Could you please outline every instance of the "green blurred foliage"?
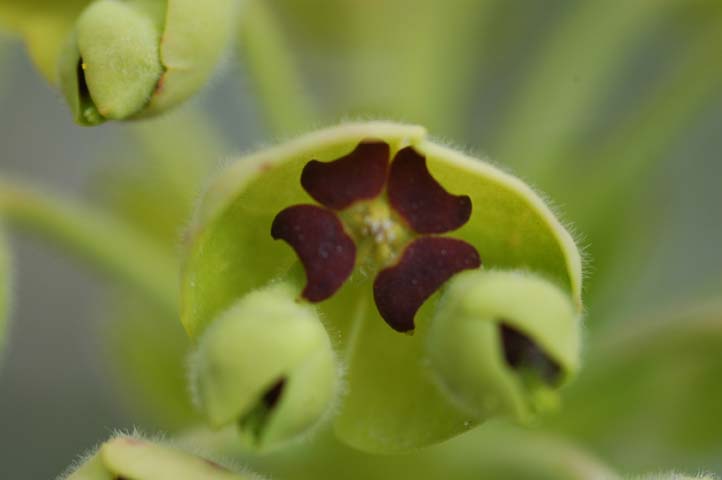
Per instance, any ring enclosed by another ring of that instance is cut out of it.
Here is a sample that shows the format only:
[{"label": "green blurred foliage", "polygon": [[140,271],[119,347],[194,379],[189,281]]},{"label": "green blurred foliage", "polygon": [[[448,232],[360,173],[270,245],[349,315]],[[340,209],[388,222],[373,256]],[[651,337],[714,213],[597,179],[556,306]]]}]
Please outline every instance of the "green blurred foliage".
[{"label": "green blurred foliage", "polygon": [[78,14],[89,4],[92,0],[71,0],[60,2],[53,0],[0,0],[0,25],[23,37],[28,53],[38,68],[48,81],[55,84],[59,81],[58,74],[58,59],[65,44],[69,33]]},{"label": "green blurred foliage", "polygon": [[[545,191],[577,226],[593,264],[585,294],[588,313],[585,364],[577,382],[566,391],[562,409],[532,432],[494,422],[450,442],[407,456],[369,456],[340,445],[328,433],[268,458],[240,451],[233,432],[192,434],[191,440],[236,457],[279,478],[431,478],[576,479],[616,477],[594,455],[627,473],[680,469],[691,471],[722,468],[719,309],[693,307],[676,314],[678,298],[661,298],[646,315],[633,289],[659,238],[678,226],[666,224],[665,212],[653,195],[669,152],[722,97],[722,3],[715,0],[630,1],[621,6],[596,0],[543,2],[368,0],[282,0],[251,5],[239,33],[242,60],[258,91],[244,99],[263,106],[268,138],[311,128],[349,116],[394,119],[424,124],[433,133],[490,153],[493,160],[512,169]],[[194,200],[224,147],[204,118],[176,121],[173,117],[134,127],[109,170],[99,175],[91,190],[110,213],[145,236],[168,255],[174,255]],[[185,387],[185,356],[190,344],[177,321],[177,311],[142,301],[137,292],[113,291],[108,305],[113,317],[106,337],[120,395],[132,405],[143,424],[177,430],[197,423]],[[53,54],[72,6],[87,2],[15,1],[0,2],[0,19],[13,29],[40,38],[29,49],[40,65]],[[36,29],[28,27],[25,18],[47,10]]]},{"label": "green blurred foliage", "polygon": [[691,471],[718,462],[721,446],[722,418],[719,414],[722,385],[718,380],[722,367],[722,305],[697,305],[688,311],[672,314],[659,312],[651,317],[605,333],[603,340],[592,342],[586,356],[587,367],[576,383],[569,389],[565,408],[546,424],[580,441],[627,471],[641,472],[676,468]]},{"label": "green blurred foliage", "polygon": [[[212,121],[194,109],[182,109],[167,116],[128,127],[125,147],[112,153],[116,159],[97,172],[90,186],[92,197],[125,223],[147,234],[150,240],[169,255],[176,259],[185,223],[190,216],[194,202],[209,174],[221,157],[223,141],[212,128]],[[119,379],[117,392],[148,425],[173,430],[187,426],[200,418],[192,405],[186,370],[190,341],[177,318],[176,310],[159,309],[134,292],[124,289],[111,292],[108,324],[102,334],[106,338],[109,366]]]}]

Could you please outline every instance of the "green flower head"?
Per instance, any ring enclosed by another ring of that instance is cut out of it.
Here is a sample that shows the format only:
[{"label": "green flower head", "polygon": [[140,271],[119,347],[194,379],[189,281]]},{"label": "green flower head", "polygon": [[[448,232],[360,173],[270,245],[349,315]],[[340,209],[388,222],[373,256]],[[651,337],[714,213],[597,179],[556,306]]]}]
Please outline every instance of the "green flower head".
[{"label": "green flower head", "polygon": [[[521,181],[481,161],[428,140],[424,128],[381,122],[348,124],[310,134],[278,147],[250,156],[229,167],[209,189],[189,230],[182,280],[182,320],[191,337],[201,337],[194,365],[203,408],[215,425],[236,421],[244,431],[261,404],[264,419],[272,418],[274,406],[309,404],[307,389],[318,390],[326,400],[322,408],[294,409],[283,421],[295,435],[330,411],[337,435],[348,444],[370,452],[404,451],[450,438],[496,414],[524,420],[556,403],[557,389],[571,377],[578,365],[581,276],[580,256],[571,237],[537,195]],[[292,391],[291,383],[312,359],[311,352],[325,352],[301,381],[305,388]],[[343,389],[336,388],[331,372],[344,371]]]}]

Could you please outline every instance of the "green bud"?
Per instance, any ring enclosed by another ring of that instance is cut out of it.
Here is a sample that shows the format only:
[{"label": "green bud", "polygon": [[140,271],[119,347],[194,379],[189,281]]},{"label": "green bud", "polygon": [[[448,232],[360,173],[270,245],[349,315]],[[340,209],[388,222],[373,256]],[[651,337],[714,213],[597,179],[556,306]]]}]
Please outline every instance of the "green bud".
[{"label": "green bud", "polygon": [[334,355],[328,336],[315,311],[311,306],[296,302],[297,287],[284,283],[277,283],[245,296],[212,324],[201,339],[192,363],[192,379],[198,402],[213,426],[218,427],[235,422],[249,442],[260,448],[271,446],[299,436],[318,423],[333,403],[337,387],[337,374]]},{"label": "green bud", "polygon": [[555,407],[558,402],[557,389],[571,378],[579,366],[580,332],[578,315],[568,295],[545,279],[525,272],[477,271],[461,273],[451,281],[438,306],[430,328],[427,346],[432,368],[440,385],[460,408],[479,420],[498,414],[508,415],[524,422],[534,414]]},{"label": "green bud", "polygon": [[117,479],[150,480],[202,480],[206,479],[229,480],[244,480],[258,477],[245,474],[237,474],[209,460],[132,436],[121,435],[113,438],[105,443],[91,456],[78,467],[66,476],[62,477],[66,480],[113,480]]},{"label": "green bud", "polygon": [[190,0],[132,0],[121,2],[110,0],[96,0],[81,12],[59,60],[60,86],[79,124],[94,125],[107,120],[122,120],[157,114],[185,100],[202,87],[212,73],[229,40],[234,10],[234,0],[213,0],[205,2],[194,2]]}]

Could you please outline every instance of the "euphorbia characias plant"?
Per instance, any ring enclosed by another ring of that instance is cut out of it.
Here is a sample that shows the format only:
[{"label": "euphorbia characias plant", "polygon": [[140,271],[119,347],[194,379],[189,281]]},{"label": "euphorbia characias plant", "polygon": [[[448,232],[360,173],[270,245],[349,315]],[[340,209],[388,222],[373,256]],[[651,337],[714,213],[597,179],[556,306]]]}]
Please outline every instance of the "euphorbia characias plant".
[{"label": "euphorbia characias plant", "polygon": [[[429,140],[424,127],[381,122],[347,124],[311,133],[274,148],[245,157],[226,169],[208,189],[188,232],[182,278],[181,319],[188,333],[198,342],[193,376],[199,402],[213,424],[237,424],[264,444],[279,442],[302,433],[329,412],[337,435],[352,446],[371,452],[398,452],[436,443],[470,429],[491,416],[510,416],[521,420],[555,403],[555,392],[578,369],[581,298],[581,258],[572,238],[538,196],[525,183],[483,162]],[[264,368],[255,364],[262,357]]]},{"label": "euphorbia characias plant", "polygon": [[[172,432],[174,441],[148,440],[136,435],[115,435],[61,477],[69,480],[255,478],[177,448],[189,444],[224,452],[274,478],[326,478],[326,470],[342,471],[352,478],[481,478],[616,478],[611,469],[555,433],[589,429],[597,441],[610,443],[608,431],[624,424],[625,443],[656,454],[654,420],[668,418],[664,433],[682,442],[696,425],[716,415],[714,402],[698,403],[695,415],[673,415],[711,375],[689,376],[683,367],[655,409],[647,409],[646,382],[660,365],[672,372],[685,363],[715,368],[719,307],[689,321],[662,322],[636,330],[618,329],[619,340],[586,355],[595,362],[562,400],[561,391],[580,370],[582,316],[582,258],[573,237],[539,194],[518,178],[482,159],[434,140],[424,126],[383,121],[349,122],[313,131],[237,158],[210,179],[191,216],[190,203],[222,147],[198,132],[213,127],[189,108],[184,121],[134,122],[154,160],[138,155],[139,166],[109,167],[114,182],[98,181],[109,211],[53,197],[11,180],[0,180],[0,219],[49,237],[134,288],[115,293],[113,341],[119,346],[120,369],[136,370],[124,380],[141,380],[123,392],[145,406],[156,424]],[[29,0],[0,2],[0,23],[21,35],[34,64],[65,98],[76,124],[95,125],[111,120],[142,120],[172,110],[207,84],[239,26],[239,49],[260,93],[272,131],[286,135],[320,123],[316,109],[301,92],[302,75],[294,69],[272,10],[264,0]],[[448,114],[457,115],[463,82],[447,84],[446,71],[472,71],[477,65],[452,66],[454,56],[435,37],[458,25],[457,47],[476,38],[466,14],[485,2],[416,2],[415,7],[349,0],[327,8],[348,11],[343,21],[300,17],[307,5],[290,6],[292,24],[322,30],[325,44],[341,29],[349,38],[335,53],[353,64],[344,87],[355,94],[333,121],[377,94],[368,80],[392,64],[401,70],[372,102],[384,104],[371,118],[396,116],[426,123],[448,136]],[[535,132],[503,127],[506,146],[494,153],[510,164],[539,163],[539,177],[563,163],[554,150],[516,146],[561,142],[553,132],[565,131],[589,104],[585,88],[560,103],[565,119],[549,131],[537,122],[538,101],[527,102],[534,114],[520,122]],[[633,16],[610,13],[599,4],[581,2],[581,21],[567,30],[577,33],[598,22],[621,34],[643,31],[649,6],[635,7]],[[391,63],[378,51],[384,40],[372,31],[392,26],[405,14],[422,35],[410,32]],[[0,364],[9,307],[11,268],[0,227]],[[701,92],[716,85],[706,66],[688,77],[705,79],[705,88],[679,88],[678,92]],[[708,26],[713,35],[700,35],[699,46],[707,53],[720,31]],[[534,87],[544,97],[558,81],[556,73]],[[612,402],[599,389],[624,379]],[[426,99],[442,86],[448,89],[426,105]],[[654,135],[641,134],[647,143],[659,144]],[[414,81],[397,99],[396,88]],[[608,412],[590,419],[589,408]],[[673,474],[641,478],[692,478]],[[527,428],[535,421],[549,431]],[[181,242],[175,240],[186,215]]]}]

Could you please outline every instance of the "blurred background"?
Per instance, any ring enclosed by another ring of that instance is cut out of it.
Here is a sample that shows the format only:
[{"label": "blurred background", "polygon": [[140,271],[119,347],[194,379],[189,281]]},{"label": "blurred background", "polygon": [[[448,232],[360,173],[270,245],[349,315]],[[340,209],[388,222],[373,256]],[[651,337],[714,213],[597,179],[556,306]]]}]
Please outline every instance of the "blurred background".
[{"label": "blurred background", "polygon": [[[564,409],[536,427],[577,447],[615,470],[630,474],[672,469],[722,471],[722,133],[722,3],[714,0],[674,0],[505,2],[497,0],[414,1],[340,0],[336,2],[277,0],[263,4],[249,2],[240,14],[238,37],[211,83],[182,108],[158,120],[84,128],[75,125],[59,93],[47,84],[28,59],[21,39],[8,32],[0,38],[0,177],[19,179],[97,206],[140,230],[172,255],[192,204],[208,175],[235,155],[313,128],[351,118],[382,118],[424,124],[432,135],[512,171],[543,192],[574,231],[587,256],[585,369],[565,395]],[[183,391],[183,336],[179,326],[132,293],[110,285],[104,277],[33,232],[10,229],[15,279],[9,342],[0,371],[0,478],[54,478],[79,454],[119,429],[137,426],[148,432],[179,430],[193,418],[186,401],[164,404],[165,395]]]}]

